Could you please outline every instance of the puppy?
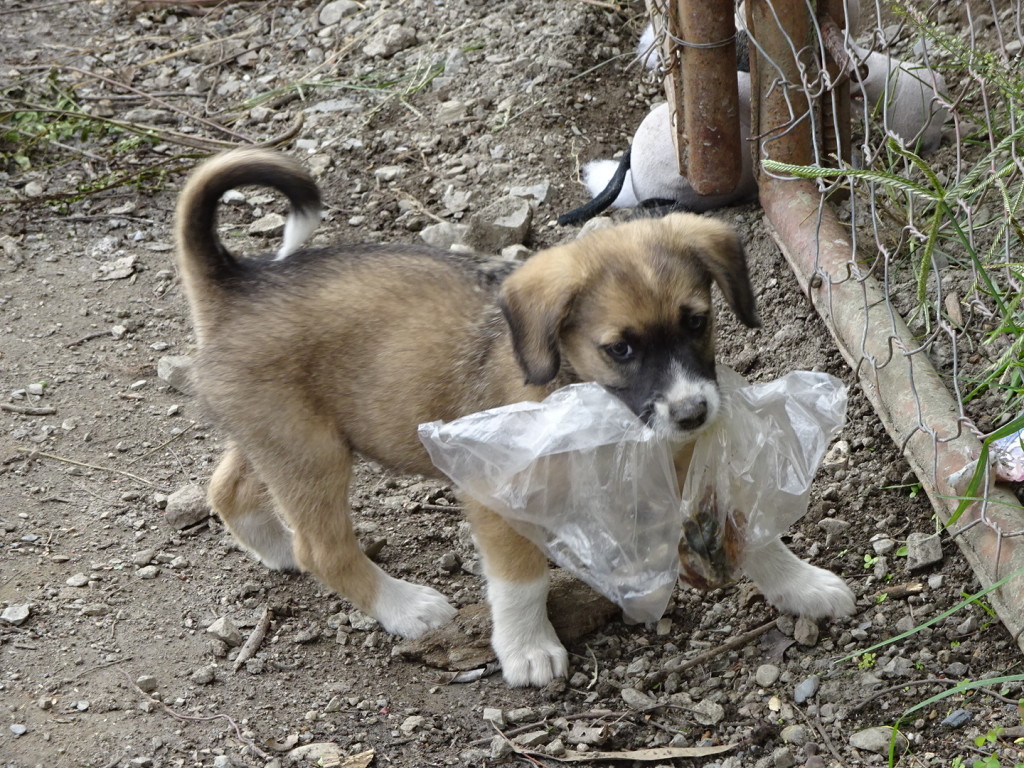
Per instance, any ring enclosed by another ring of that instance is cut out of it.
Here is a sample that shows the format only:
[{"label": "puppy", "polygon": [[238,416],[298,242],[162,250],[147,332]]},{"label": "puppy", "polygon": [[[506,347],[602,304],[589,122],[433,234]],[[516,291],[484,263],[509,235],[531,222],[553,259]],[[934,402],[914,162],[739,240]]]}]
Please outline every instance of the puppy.
[{"label": "puppy", "polygon": [[[355,454],[400,471],[439,477],[417,437],[417,426],[513,402],[541,399],[554,389],[575,381],[596,381],[621,398],[640,417],[678,442],[680,478],[685,477],[690,442],[721,410],[715,371],[711,284],[717,283],[730,307],[748,327],[758,324],[742,246],[734,233],[720,222],[689,214],[629,223],[536,254],[498,285],[449,254],[417,247],[366,245],[297,249],[318,221],[320,198],[310,175],[288,157],[260,150],[240,150],[219,156],[199,168],[184,187],[177,210],[178,265],[190,305],[200,348],[197,365],[199,393],[232,442],[210,480],[210,502],[239,543],[272,569],[303,569],[374,617],[388,631],[411,638],[451,620],[455,611],[438,591],[393,578],[364,556],[354,535],[347,498]],[[508,684],[541,686],[567,672],[568,658],[547,617],[548,566],[542,553],[488,509],[465,502],[482,559],[493,620],[493,644]],[[293,205],[284,245],[276,260],[237,260],[222,244],[215,229],[218,200],[228,190],[247,183],[268,186],[284,194]],[[818,617],[852,611],[853,597],[840,578],[799,560],[778,541],[742,564],[773,603],[786,610]]]}]

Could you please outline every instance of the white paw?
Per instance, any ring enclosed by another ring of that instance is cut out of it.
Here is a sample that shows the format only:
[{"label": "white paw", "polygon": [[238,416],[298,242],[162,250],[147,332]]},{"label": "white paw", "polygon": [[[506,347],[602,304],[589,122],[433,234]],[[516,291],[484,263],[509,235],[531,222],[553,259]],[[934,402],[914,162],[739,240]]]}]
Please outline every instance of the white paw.
[{"label": "white paw", "polygon": [[851,590],[841,578],[829,571],[804,563],[806,570],[797,581],[778,586],[775,590],[765,592],[766,599],[783,612],[815,619],[828,617],[833,618],[852,614],[855,610],[855,598]]},{"label": "white paw", "polygon": [[798,558],[780,540],[776,539],[744,553],[742,569],[754,582],[769,602],[783,612],[814,618],[834,617],[852,614],[855,610],[855,599],[852,592],[842,579],[829,571],[812,565]]},{"label": "white paw", "polygon": [[544,626],[534,627],[528,632],[524,632],[525,627],[518,627],[510,633],[507,629],[499,634],[496,627],[492,640],[506,683],[514,687],[536,686],[543,687],[557,677],[566,677],[568,669],[568,653],[558,639],[550,622],[545,617]]},{"label": "white paw", "polygon": [[568,669],[568,655],[557,636],[547,614],[548,574],[531,582],[514,582],[493,578],[488,578],[488,598],[491,605],[493,622],[492,644],[502,667],[504,678],[509,685],[518,687],[529,686],[542,687],[557,677],[566,676]]},{"label": "white paw", "polygon": [[456,614],[456,610],[441,593],[429,587],[410,583],[391,577],[381,571],[377,597],[371,609],[367,611],[390,633],[409,638],[415,638],[452,620]]}]

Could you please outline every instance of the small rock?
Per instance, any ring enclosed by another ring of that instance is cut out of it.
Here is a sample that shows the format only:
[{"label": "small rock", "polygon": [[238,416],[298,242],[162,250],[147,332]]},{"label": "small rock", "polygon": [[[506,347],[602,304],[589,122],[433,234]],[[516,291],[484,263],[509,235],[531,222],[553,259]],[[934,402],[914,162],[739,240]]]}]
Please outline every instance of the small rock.
[{"label": "small rock", "polygon": [[490,757],[496,760],[501,760],[509,756],[514,751],[513,747],[505,737],[496,734],[492,739],[490,743]]},{"label": "small rock", "polygon": [[[851,735],[849,741],[850,745],[855,748],[881,755],[888,755],[890,747],[890,743],[894,732],[892,728],[887,726],[877,726],[860,731]],[[908,748],[909,742],[906,736],[899,732],[895,732],[895,755],[901,755]]]},{"label": "small rock", "polygon": [[384,29],[370,40],[363,48],[363,53],[368,57],[390,58],[400,51],[412,46],[418,41],[415,30],[411,27],[393,23]]},{"label": "small rock", "polygon": [[504,714],[501,709],[484,707],[482,717],[485,722],[488,722],[499,728],[504,728],[506,724]]},{"label": "small rock", "polygon": [[207,633],[231,646],[236,646],[241,645],[243,638],[237,626],[227,617],[220,617],[206,628]]},{"label": "small rock", "polygon": [[388,183],[401,178],[406,174],[406,167],[398,165],[389,165],[376,168],[373,172],[374,177],[379,181],[383,183]]},{"label": "small rock", "polygon": [[546,743],[549,738],[549,732],[546,730],[536,730],[515,737],[514,741],[524,747],[537,747]]},{"label": "small rock", "polygon": [[939,589],[943,586],[944,580],[944,574],[933,574],[928,577],[928,585],[930,589]]},{"label": "small rock", "polygon": [[194,671],[190,677],[190,680],[197,685],[209,685],[216,681],[215,665],[208,665],[210,666],[203,667]]},{"label": "small rock", "polygon": [[804,703],[815,695],[820,685],[820,678],[816,675],[811,675],[796,686],[794,690],[794,699],[795,703],[800,704]]},{"label": "small rock", "polygon": [[964,709],[956,709],[941,721],[941,725],[953,729],[961,728],[967,725],[973,718],[973,713]]},{"label": "small rock", "polygon": [[797,643],[804,646],[809,647],[816,645],[819,637],[819,628],[817,622],[807,617],[802,616],[797,619],[794,628],[794,632],[793,636]]},{"label": "small rock", "polygon": [[522,243],[529,231],[533,214],[530,204],[522,198],[509,196],[495,201],[480,211],[471,215],[467,222],[468,229],[464,237],[464,243],[482,252],[497,253],[507,246]]},{"label": "small rock", "polygon": [[792,753],[788,748],[783,746],[772,751],[771,759],[773,768],[791,768],[797,763]]},{"label": "small rock", "polygon": [[755,672],[755,681],[759,687],[766,688],[772,686],[779,678],[781,674],[780,668],[771,664],[764,664],[759,666]]},{"label": "small rock", "polygon": [[193,364],[192,356],[182,355],[162,356],[157,363],[157,376],[163,381],[179,392],[188,393],[191,389],[191,380]]},{"label": "small rock", "polygon": [[871,543],[872,548],[877,555],[888,555],[892,553],[896,546],[896,542],[892,539],[886,536],[883,536],[877,539],[873,539]]},{"label": "small rock", "polygon": [[410,715],[400,724],[399,728],[400,732],[407,736],[423,729],[427,722],[425,717],[418,715]]},{"label": "small rock", "polygon": [[34,198],[42,196],[46,190],[43,184],[34,180],[29,182],[24,186],[23,190],[26,196]]},{"label": "small rock", "polygon": [[86,574],[82,573],[78,573],[73,575],[66,580],[66,584],[69,586],[79,588],[87,586],[90,580]]},{"label": "small rock", "polygon": [[509,193],[511,196],[524,198],[532,200],[537,204],[541,204],[547,201],[550,193],[550,182],[546,180],[530,186],[514,186],[510,188]]},{"label": "small rock", "polygon": [[652,698],[634,688],[626,687],[621,690],[621,696],[623,700],[631,709],[642,710],[649,708],[655,703]]},{"label": "small rock", "polygon": [[140,579],[147,580],[155,579],[159,576],[160,570],[158,566],[154,565],[147,565],[138,570],[137,574]]},{"label": "small rock", "polygon": [[146,549],[134,553],[131,557],[132,563],[140,567],[146,565],[153,561],[157,553],[156,549]]},{"label": "small rock", "polygon": [[379,627],[379,623],[376,619],[354,609],[349,615],[349,624],[354,629],[362,631],[373,631]]},{"label": "small rock", "polygon": [[449,222],[441,222],[424,227],[419,233],[421,238],[430,246],[444,250],[450,250],[453,245],[461,244],[468,228],[466,225],[456,224]]},{"label": "small rock", "polygon": [[5,608],[0,616],[0,620],[12,625],[18,626],[25,622],[29,617],[31,608],[30,604],[13,604]]},{"label": "small rock", "polygon": [[800,724],[793,724],[782,729],[780,736],[785,743],[801,746],[807,742],[808,736],[806,727]]},{"label": "small rock", "polygon": [[439,103],[435,115],[435,122],[441,124],[450,124],[461,120],[466,117],[468,110],[468,105],[464,102],[456,100],[451,100]]},{"label": "small rock", "polygon": [[285,224],[285,217],[278,213],[272,212],[263,216],[250,224],[248,228],[248,233],[254,235],[263,235],[268,236],[275,235],[283,231]]},{"label": "small rock", "polygon": [[136,686],[145,693],[152,693],[156,691],[158,687],[157,679],[153,676],[149,675],[140,675],[135,682]]},{"label": "small rock", "polygon": [[10,729],[11,733],[16,737],[20,737],[26,733],[28,729],[24,724],[11,724]]},{"label": "small rock", "polygon": [[130,255],[102,263],[98,265],[96,273],[93,274],[93,281],[109,281],[131,277],[135,273],[138,260],[138,256]]},{"label": "small rock", "polygon": [[354,14],[358,11],[360,7],[358,3],[353,0],[334,0],[325,5],[321,10],[319,16],[319,23],[324,26],[329,26],[339,23],[342,19]]},{"label": "small rock", "polygon": [[168,496],[163,519],[170,525],[179,530],[196,524],[207,518],[211,512],[204,489],[195,485],[187,485]]},{"label": "small rock", "polygon": [[564,743],[560,738],[556,738],[545,747],[546,754],[556,758],[564,756],[567,750]]},{"label": "small rock", "polygon": [[520,707],[511,709],[506,712],[506,721],[513,723],[523,723],[535,720],[537,719],[537,713],[532,707]]},{"label": "small rock", "polygon": [[851,447],[847,440],[837,440],[828,450],[822,462],[822,466],[837,469],[842,469],[847,467],[849,463]]},{"label": "small rock", "polygon": [[943,557],[940,537],[935,534],[915,533],[908,534],[907,541],[907,568],[912,571],[920,569],[941,562]]},{"label": "small rock", "polygon": [[723,720],[725,716],[725,710],[721,705],[709,699],[704,699],[697,703],[693,707],[693,714],[696,721],[703,725],[713,725],[717,724]]}]

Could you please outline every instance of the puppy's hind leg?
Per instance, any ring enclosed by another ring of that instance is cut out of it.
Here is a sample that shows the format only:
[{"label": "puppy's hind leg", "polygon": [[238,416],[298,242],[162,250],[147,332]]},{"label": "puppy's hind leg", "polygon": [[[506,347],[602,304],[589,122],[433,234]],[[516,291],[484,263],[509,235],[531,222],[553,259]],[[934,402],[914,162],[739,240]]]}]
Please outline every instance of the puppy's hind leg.
[{"label": "puppy's hind leg", "polygon": [[741,564],[742,569],[757,586],[769,602],[783,612],[815,618],[844,616],[852,614],[855,609],[855,599],[851,590],[841,578],[827,570],[815,566],[800,559],[777,538],[768,544],[745,552]]},{"label": "puppy's hind leg", "polygon": [[467,501],[466,508],[482,558],[493,622],[492,644],[501,664],[504,678],[508,684],[515,686],[544,686],[554,678],[567,675],[568,655],[558,638],[548,617],[547,602],[549,579],[547,560],[537,547],[517,533],[495,513],[473,502]]},{"label": "puppy's hind leg", "polygon": [[[300,568],[311,573],[327,587],[347,598],[361,610],[377,619],[387,632],[413,638],[452,619],[456,610],[434,589],[393,578],[369,560],[360,547],[349,516],[348,494],[351,469],[351,451],[328,426],[307,424],[306,429],[291,431],[284,425],[261,445],[276,443],[273,454],[267,456],[253,455],[253,460],[293,533],[295,556]],[[290,437],[286,445],[280,442]]]},{"label": "puppy's hind leg", "polygon": [[232,444],[228,449],[211,477],[208,496],[211,505],[238,543],[269,568],[276,570],[298,570],[292,547],[292,533],[274,511],[274,504],[265,485],[238,448]]}]

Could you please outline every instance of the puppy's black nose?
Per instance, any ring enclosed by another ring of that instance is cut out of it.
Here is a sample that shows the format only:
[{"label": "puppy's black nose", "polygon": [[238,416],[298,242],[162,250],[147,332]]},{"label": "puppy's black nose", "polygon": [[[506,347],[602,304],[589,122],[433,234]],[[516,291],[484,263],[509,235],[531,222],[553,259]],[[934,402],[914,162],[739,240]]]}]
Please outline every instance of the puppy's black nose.
[{"label": "puppy's black nose", "polygon": [[702,397],[693,397],[679,403],[672,404],[669,408],[670,417],[680,429],[687,430],[696,429],[705,423],[708,413],[708,408],[706,399]]}]

